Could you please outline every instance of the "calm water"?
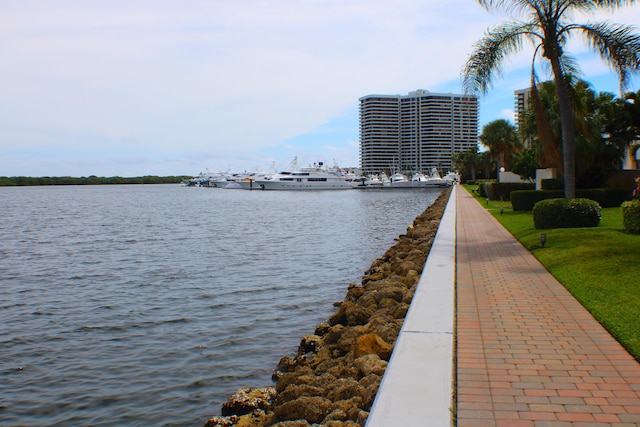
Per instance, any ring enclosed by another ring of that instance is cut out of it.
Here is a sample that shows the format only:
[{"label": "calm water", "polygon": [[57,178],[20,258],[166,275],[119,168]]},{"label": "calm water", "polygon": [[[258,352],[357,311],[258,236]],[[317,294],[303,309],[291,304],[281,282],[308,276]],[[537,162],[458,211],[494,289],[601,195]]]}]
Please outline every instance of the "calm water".
[{"label": "calm water", "polygon": [[113,426],[201,426],[210,415],[219,413],[221,404],[241,386],[269,386],[272,369],[281,357],[294,352],[301,336],[310,332],[333,312],[332,302],[342,300],[349,282],[357,281],[375,258],[379,257],[421,212],[440,194],[438,190],[305,192],[270,192],[190,188],[173,185],[101,186],[0,188],[0,404],[0,425]]}]

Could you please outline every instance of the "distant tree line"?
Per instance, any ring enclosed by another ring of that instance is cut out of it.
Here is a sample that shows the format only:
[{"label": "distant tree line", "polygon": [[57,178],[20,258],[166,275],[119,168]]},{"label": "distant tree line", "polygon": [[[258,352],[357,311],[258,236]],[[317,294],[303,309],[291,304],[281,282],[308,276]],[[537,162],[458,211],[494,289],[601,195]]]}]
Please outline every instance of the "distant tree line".
[{"label": "distant tree line", "polygon": [[191,177],[185,176],[166,176],[162,177],[158,176],[124,177],[115,176],[113,177],[99,177],[94,175],[86,177],[72,177],[68,176],[56,177],[32,177],[18,176],[12,177],[0,176],[0,186],[34,186],[57,185],[85,185],[130,184],[166,184],[179,183]]}]

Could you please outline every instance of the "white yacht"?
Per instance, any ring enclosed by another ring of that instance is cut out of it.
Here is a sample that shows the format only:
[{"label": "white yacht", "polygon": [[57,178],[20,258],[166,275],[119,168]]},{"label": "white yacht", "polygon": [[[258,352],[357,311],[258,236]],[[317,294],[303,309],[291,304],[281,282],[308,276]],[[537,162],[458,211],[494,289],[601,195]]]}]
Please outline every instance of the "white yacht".
[{"label": "white yacht", "polygon": [[459,183],[460,181],[460,177],[458,173],[456,172],[450,172],[452,171],[449,172],[442,178],[454,184]]},{"label": "white yacht", "polygon": [[325,169],[322,162],[312,167],[302,168],[288,172],[282,172],[259,179],[240,182],[243,188],[248,189],[275,190],[344,190],[352,188],[341,172]]},{"label": "white yacht", "polygon": [[391,187],[398,188],[439,188],[446,187],[451,185],[451,181],[441,178],[436,168],[434,166],[428,175],[424,173],[418,172],[414,173],[410,179],[406,176],[399,173],[392,175],[390,180],[391,182]]},{"label": "white yacht", "polygon": [[430,176],[427,178],[426,185],[430,187],[447,187],[452,185],[452,182],[446,179],[442,179],[436,167],[431,168]]},{"label": "white yacht", "polygon": [[429,178],[424,174],[420,172],[417,172],[412,176],[411,181],[413,183],[419,183],[428,182]]},{"label": "white yacht", "polygon": [[411,182],[410,181],[406,175],[400,173],[396,173],[390,176],[390,185],[393,187],[410,187]]},{"label": "white yacht", "polygon": [[206,169],[206,173],[201,173],[197,176],[190,179],[183,180],[181,186],[192,187],[218,187],[220,182],[224,181],[227,174],[221,173],[213,173]]},{"label": "white yacht", "polygon": [[380,188],[388,184],[389,179],[385,176],[387,183],[384,182],[379,175],[373,174],[368,176],[359,176],[351,179],[347,178],[347,180],[353,188],[359,188],[357,189],[368,188]]}]

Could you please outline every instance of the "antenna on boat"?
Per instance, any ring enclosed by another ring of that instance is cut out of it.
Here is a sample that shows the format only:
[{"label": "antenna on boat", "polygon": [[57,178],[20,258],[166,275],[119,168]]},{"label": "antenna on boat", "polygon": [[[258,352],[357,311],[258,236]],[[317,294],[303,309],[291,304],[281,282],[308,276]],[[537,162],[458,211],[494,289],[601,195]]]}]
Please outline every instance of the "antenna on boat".
[{"label": "antenna on boat", "polygon": [[298,169],[298,160],[297,156],[295,156],[290,164],[289,169],[290,171],[294,171]]}]

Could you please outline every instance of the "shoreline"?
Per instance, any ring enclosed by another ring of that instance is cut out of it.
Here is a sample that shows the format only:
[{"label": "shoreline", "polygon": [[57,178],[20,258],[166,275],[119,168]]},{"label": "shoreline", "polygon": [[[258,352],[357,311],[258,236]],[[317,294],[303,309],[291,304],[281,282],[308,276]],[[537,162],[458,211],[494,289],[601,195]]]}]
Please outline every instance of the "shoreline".
[{"label": "shoreline", "polygon": [[422,213],[416,217],[405,233],[397,238],[395,244],[373,262],[362,278],[361,284],[351,283],[342,302],[336,303],[337,309],[326,322],[318,324],[313,334],[303,335],[296,356],[283,356],[274,372],[275,386],[259,388],[241,388],[222,405],[222,415],[210,418],[203,427],[258,427],[267,426],[290,427],[320,426],[335,427],[363,427],[366,421],[427,259],[451,192],[449,187]]}]

